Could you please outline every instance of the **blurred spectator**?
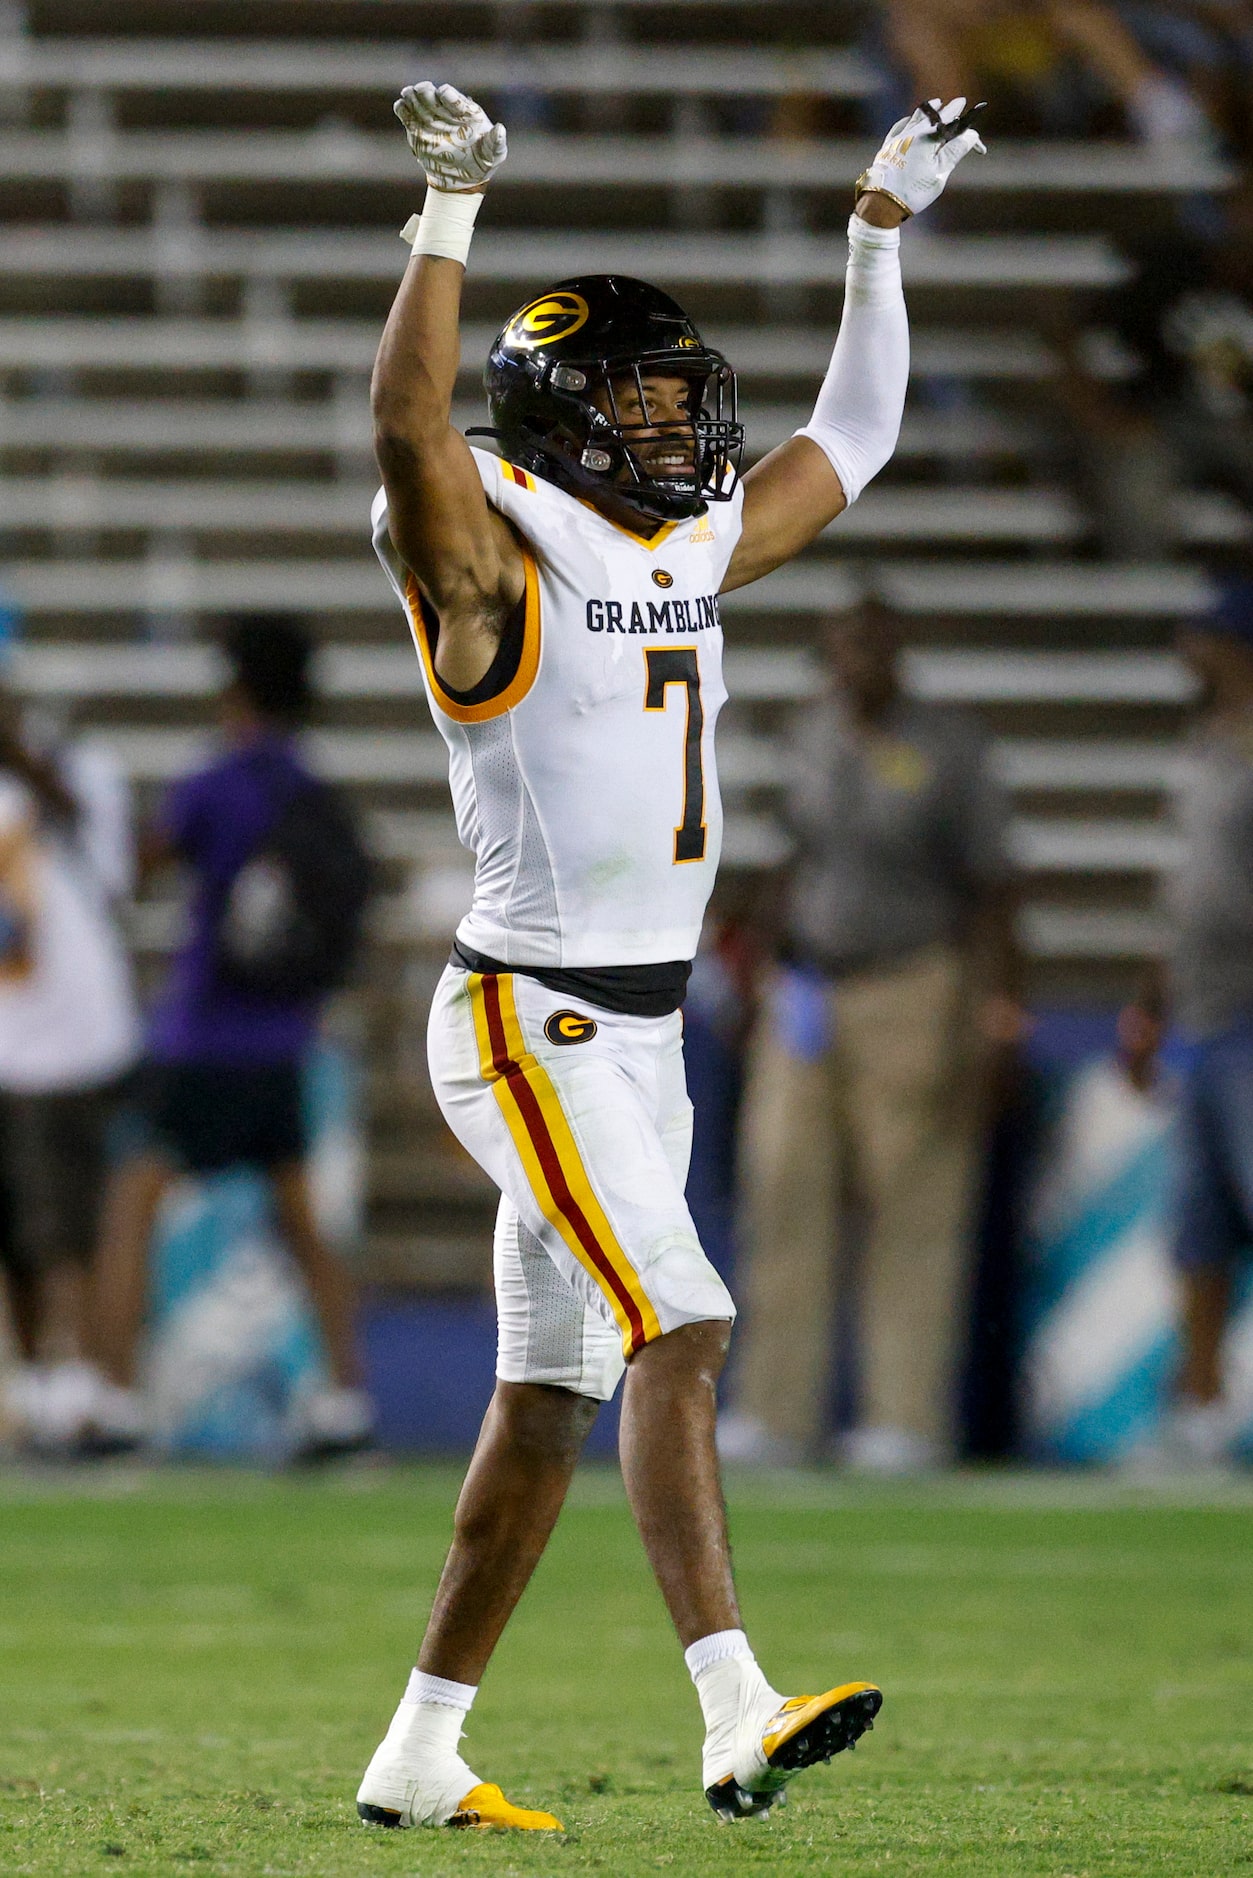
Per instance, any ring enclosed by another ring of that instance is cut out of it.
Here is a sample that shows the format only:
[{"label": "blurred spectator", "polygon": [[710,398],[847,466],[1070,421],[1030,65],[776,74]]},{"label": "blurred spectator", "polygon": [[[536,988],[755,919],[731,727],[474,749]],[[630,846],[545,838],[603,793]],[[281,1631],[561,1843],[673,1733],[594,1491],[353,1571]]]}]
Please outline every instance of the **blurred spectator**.
[{"label": "blurred spectator", "polygon": [[1155,62],[1184,81],[1202,104],[1225,149],[1240,161],[1253,154],[1250,144],[1250,71],[1253,66],[1253,7],[1248,0],[1117,0],[1118,13],[1141,47]]},{"label": "blurred spectator", "polygon": [[235,1166],[252,1166],[269,1179],[279,1233],[307,1282],[332,1373],[328,1387],[304,1400],[294,1448],[308,1456],[350,1451],[367,1443],[373,1421],[354,1350],[354,1299],[350,1277],[317,1228],[311,1206],[301,1074],[335,970],[290,955],[291,934],[318,948],[338,919],[340,965],[345,963],[363,898],[364,857],[337,798],[305,770],[293,738],[312,705],[310,640],[283,617],[247,616],[230,629],[224,644],[231,675],[218,703],[225,752],[214,764],[175,785],[144,848],[146,870],[172,861],[186,864],[194,885],[189,932],[154,1011],[137,1107],[141,1141],[116,1171],[108,1189],[95,1299],[98,1352],[109,1380],[101,1393],[97,1429],[104,1448],[134,1442],[143,1432],[143,1406],[135,1389],[137,1341],[144,1310],[149,1247],[160,1201],[178,1174],[206,1175]]},{"label": "blurred spectator", "polygon": [[1253,509],[1253,186],[1245,185],[1225,204],[1223,240],[1211,243],[1177,230],[1166,240],[1129,248],[1136,272],[1108,301],[1111,323],[1130,359],[1131,375],[1119,386],[1102,386],[1085,377],[1072,387],[1072,414],[1090,472],[1106,550],[1123,557],[1164,558],[1174,545],[1175,525],[1171,504],[1181,488],[1199,483],[1220,485]]},{"label": "blurred spectator", "polygon": [[693,1137],[686,1193],[703,1249],[721,1275],[733,1286],[736,1164],[746,1045],[753,1021],[757,989],[764,961],[743,880],[727,874],[717,883],[693,967],[684,1007],[684,1050],[689,1093],[693,1106]]},{"label": "blurred spectator", "polygon": [[[1235,1433],[1224,1397],[1223,1346],[1238,1268],[1253,1248],[1253,582],[1229,582],[1214,614],[1181,634],[1181,648],[1203,685],[1202,716],[1191,741],[1178,800],[1182,858],[1167,895],[1171,930],[1169,980],[1174,1019],[1187,1045],[1181,1073],[1176,1258],[1180,1277],[1183,1348],[1175,1403],[1161,1443],[1166,1458],[1204,1466],[1224,1458]],[[1151,999],[1124,1021],[1151,1025],[1157,1012]]]},{"label": "blurred spectator", "polygon": [[92,1374],[84,1359],[86,1274],[95,1245],[107,1139],[121,1080],[139,1053],[139,1030],[127,955],[115,911],[131,889],[133,866],[128,792],[122,775],[105,751],[81,742],[51,743],[31,735],[15,696],[0,689],[0,1167],[10,1224],[4,1240],[13,1319],[23,1363],[10,1385],[10,1407],[22,1440],[39,1451],[61,1452],[72,1448],[92,1410]]},{"label": "blurred spectator", "polygon": [[[1103,296],[1099,329],[1084,335],[1058,332],[1067,370],[1060,387],[1102,547],[1113,559],[1165,559],[1174,551],[1180,532],[1179,495],[1197,484],[1217,485],[1253,505],[1253,178],[1247,176],[1231,190],[1209,197],[1190,197],[1180,222],[1155,235],[1127,233],[1120,243],[1131,265],[1124,283]],[[1248,118],[1253,109],[1253,87],[1246,75],[1237,89],[1246,117],[1226,112],[1229,142],[1248,145]],[[1253,59],[1253,9],[1241,3],[1251,34],[1241,58],[1224,59],[1223,75]]]},{"label": "blurred spectator", "polygon": [[915,96],[995,96],[1001,125],[1026,112],[1033,128],[1051,133],[1080,134],[1090,129],[1104,97],[1120,105],[1132,132],[1145,143],[1185,151],[1210,152],[1215,138],[1205,111],[1185,79],[1155,62],[1113,6],[1098,0],[883,0],[888,47],[908,73]]},{"label": "blurred spectator", "polygon": [[[739,1292],[745,1312],[731,1409],[719,1433],[727,1459],[801,1460],[818,1452],[827,1423],[837,1287],[855,1267],[860,1349],[859,1412],[843,1451],[850,1464],[873,1471],[909,1471],[941,1463],[952,1454],[955,1382],[965,1323],[970,1211],[982,1112],[977,1090],[991,1040],[1006,1046],[1020,1033],[1005,807],[976,728],[960,714],[903,695],[893,622],[875,605],[828,627],[829,688],[795,727],[786,821],[795,846],[789,881],[781,895],[782,961],[769,984],[748,1073],[741,1168],[746,1229]],[[864,1220],[864,1238],[855,1256],[848,1231],[854,1203]]]},{"label": "blurred spectator", "polygon": [[1014,1418],[1028,1454],[1043,1461],[1088,1464],[1138,1458],[1158,1421],[1159,1352],[1169,1331],[1170,1149],[1176,1113],[1175,1075],[1162,1061],[1163,1003],[1146,985],[1144,996],[1119,1015],[1114,1036],[1103,1012],[1055,1011],[1041,1024],[1024,1087],[1031,1096],[1017,1172],[1020,1284],[1006,1331],[1019,1352]]}]

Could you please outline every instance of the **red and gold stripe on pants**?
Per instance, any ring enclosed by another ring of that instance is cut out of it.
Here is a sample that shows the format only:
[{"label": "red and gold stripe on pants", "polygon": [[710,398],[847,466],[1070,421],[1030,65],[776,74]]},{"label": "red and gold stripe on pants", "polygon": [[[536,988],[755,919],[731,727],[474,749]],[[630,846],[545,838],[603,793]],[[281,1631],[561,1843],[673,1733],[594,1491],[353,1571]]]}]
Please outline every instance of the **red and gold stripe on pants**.
[{"label": "red and gold stripe on pants", "polygon": [[491,1085],[535,1197],[546,1218],[610,1303],[628,1359],[662,1333],[656,1314],[595,1193],[555,1087],[546,1069],[527,1049],[518,1020],[511,974],[470,974],[468,982],[482,1077]]}]

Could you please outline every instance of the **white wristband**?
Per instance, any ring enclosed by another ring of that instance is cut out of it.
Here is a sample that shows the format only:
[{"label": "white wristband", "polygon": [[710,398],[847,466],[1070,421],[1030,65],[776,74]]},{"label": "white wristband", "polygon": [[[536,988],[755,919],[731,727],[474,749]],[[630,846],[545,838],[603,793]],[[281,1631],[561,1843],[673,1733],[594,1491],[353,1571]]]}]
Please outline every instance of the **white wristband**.
[{"label": "white wristband", "polygon": [[475,222],[484,198],[482,192],[447,192],[428,187],[421,216],[412,216],[401,232],[401,239],[411,243],[413,255],[432,255],[457,261],[464,265],[468,258]]},{"label": "white wristband", "polygon": [[847,232],[850,240],[864,247],[885,250],[898,250],[901,243],[901,226],[883,227],[870,223],[854,212],[850,216]]}]

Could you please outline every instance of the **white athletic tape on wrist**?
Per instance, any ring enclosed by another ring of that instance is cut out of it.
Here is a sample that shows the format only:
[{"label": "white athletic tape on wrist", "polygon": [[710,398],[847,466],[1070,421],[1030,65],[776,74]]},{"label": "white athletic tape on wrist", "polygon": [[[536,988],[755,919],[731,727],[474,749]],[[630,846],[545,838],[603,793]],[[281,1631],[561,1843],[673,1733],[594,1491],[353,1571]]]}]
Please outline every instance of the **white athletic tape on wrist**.
[{"label": "white athletic tape on wrist", "polygon": [[464,265],[467,261],[476,219],[484,198],[482,192],[447,192],[428,187],[421,216],[413,215],[400,232],[401,239],[410,242],[413,255],[432,255],[457,261]]},{"label": "white athletic tape on wrist", "polygon": [[897,251],[901,243],[901,227],[881,227],[869,222],[854,212],[849,219],[848,232],[849,240],[859,248]]}]

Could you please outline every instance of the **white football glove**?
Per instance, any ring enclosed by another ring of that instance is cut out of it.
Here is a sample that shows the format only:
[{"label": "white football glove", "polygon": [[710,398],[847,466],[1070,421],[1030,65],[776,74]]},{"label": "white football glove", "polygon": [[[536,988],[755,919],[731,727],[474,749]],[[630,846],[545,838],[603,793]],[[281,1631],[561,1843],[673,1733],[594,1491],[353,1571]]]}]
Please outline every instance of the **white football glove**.
[{"label": "white football glove", "polygon": [[411,150],[423,168],[430,186],[445,192],[476,191],[484,186],[507,156],[507,137],[503,124],[493,124],[478,104],[451,86],[424,81],[404,88],[393,109],[405,129]]},{"label": "white football glove", "polygon": [[953,130],[967,107],[965,97],[958,97],[942,108],[937,97],[894,125],[870,167],[857,179],[857,193],[878,192],[888,196],[913,215],[930,205],[939,196],[956,165],[973,149],[986,155],[985,146],[975,129]]}]

